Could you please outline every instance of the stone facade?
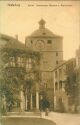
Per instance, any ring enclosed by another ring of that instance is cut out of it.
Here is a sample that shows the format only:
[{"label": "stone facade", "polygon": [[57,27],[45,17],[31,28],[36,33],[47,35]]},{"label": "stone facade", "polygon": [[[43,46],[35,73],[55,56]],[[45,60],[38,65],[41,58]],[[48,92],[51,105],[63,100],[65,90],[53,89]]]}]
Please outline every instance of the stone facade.
[{"label": "stone facade", "polygon": [[65,84],[69,84],[67,82],[67,70],[69,70],[72,66],[72,68],[76,66],[75,59],[71,59],[67,61],[62,64],[54,69],[52,73],[53,73],[53,77],[54,91],[54,110],[56,111],[65,112],[69,112],[69,107],[70,109],[69,102],[69,98],[65,90]]}]

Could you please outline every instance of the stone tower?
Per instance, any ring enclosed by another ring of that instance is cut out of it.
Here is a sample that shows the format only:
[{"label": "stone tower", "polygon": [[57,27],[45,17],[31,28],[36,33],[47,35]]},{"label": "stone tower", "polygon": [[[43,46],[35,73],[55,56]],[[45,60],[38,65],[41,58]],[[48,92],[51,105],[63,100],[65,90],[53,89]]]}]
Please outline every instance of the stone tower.
[{"label": "stone tower", "polygon": [[34,50],[35,51],[40,51],[42,54],[41,69],[42,70],[46,71],[50,71],[52,70],[63,61],[63,54],[62,37],[54,34],[48,29],[45,27],[46,22],[42,19],[39,21],[39,29],[33,32],[30,36],[26,37],[25,42],[27,48],[30,48]]},{"label": "stone tower", "polygon": [[56,35],[47,28],[45,26],[46,23],[45,20],[41,19],[39,22],[39,28],[32,33],[31,35],[26,37],[25,42],[26,47],[33,50],[33,51],[37,51],[41,53],[41,57],[40,68],[42,74],[41,75],[42,82],[40,83],[44,86],[47,97],[51,103],[52,105],[51,107],[53,107],[53,90],[54,90],[53,88],[54,84],[53,86],[53,82],[52,69],[53,71],[56,67],[57,66],[63,62],[63,45],[62,40],[64,39],[60,36]]}]

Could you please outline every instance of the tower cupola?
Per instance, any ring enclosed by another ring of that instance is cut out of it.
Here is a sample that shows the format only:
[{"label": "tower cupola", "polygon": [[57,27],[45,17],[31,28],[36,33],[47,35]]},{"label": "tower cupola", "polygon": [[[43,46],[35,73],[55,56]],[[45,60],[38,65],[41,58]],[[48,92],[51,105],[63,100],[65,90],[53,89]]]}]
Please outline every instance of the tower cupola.
[{"label": "tower cupola", "polygon": [[39,27],[40,29],[44,29],[45,27],[45,22],[46,24],[45,20],[41,19],[39,22]]}]

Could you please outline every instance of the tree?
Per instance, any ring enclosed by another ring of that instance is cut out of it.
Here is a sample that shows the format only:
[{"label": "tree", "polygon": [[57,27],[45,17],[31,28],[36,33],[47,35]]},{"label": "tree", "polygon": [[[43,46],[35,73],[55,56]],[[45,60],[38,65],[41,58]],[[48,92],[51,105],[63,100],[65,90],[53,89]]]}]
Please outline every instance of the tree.
[{"label": "tree", "polygon": [[[25,87],[26,85],[29,90],[30,90],[32,85],[34,81],[33,77],[32,79],[30,75],[29,74],[32,72],[36,74],[38,74],[39,70],[35,68],[35,63],[37,62],[36,66],[37,65],[39,65],[40,56],[39,53],[35,52],[28,51],[24,49],[23,51],[23,49],[11,48],[2,48],[0,52],[1,56],[0,55],[2,62],[0,65],[1,76],[0,79],[0,90],[1,94],[0,92],[2,98],[5,97],[6,101],[7,110],[9,110],[10,111],[13,107],[15,103],[20,102],[20,99],[18,95],[20,94],[21,86],[21,85],[25,86],[23,87],[25,92]],[[25,68],[26,62],[27,61],[22,62],[24,63],[24,66],[20,67],[18,65],[17,61],[17,57],[21,57],[25,59],[30,58],[31,58],[36,61],[32,61],[32,68],[31,70],[33,71],[26,71],[26,66]],[[10,66],[10,62],[13,61],[12,59],[13,59],[12,57],[14,57],[14,59],[15,66]],[[38,76],[37,75],[35,80],[37,80]],[[29,75],[30,76],[30,77],[29,78],[28,76]],[[26,75],[26,80],[25,78]]]},{"label": "tree", "polygon": [[22,82],[23,84],[24,79],[25,71],[23,67],[17,67],[17,65],[14,67],[12,67],[9,65],[11,60],[11,57],[14,57],[15,59],[15,64],[16,62],[16,56],[17,58],[19,52],[19,55],[21,51],[16,49],[4,48],[2,49],[1,50],[1,57],[2,61],[1,70],[2,77],[0,79],[1,86],[0,84],[1,96],[2,98],[5,97],[6,105],[8,111],[9,109],[9,112],[15,103],[20,101],[19,98],[20,97],[16,95],[18,95],[21,88],[20,89]]},{"label": "tree", "polygon": [[65,90],[70,100],[69,99],[69,103],[72,105],[73,103],[75,105],[75,109],[78,104],[78,90],[79,88],[77,80],[77,71],[74,66],[74,68],[73,68],[69,68],[71,69],[67,70],[66,75],[67,73],[67,77],[65,86]]}]

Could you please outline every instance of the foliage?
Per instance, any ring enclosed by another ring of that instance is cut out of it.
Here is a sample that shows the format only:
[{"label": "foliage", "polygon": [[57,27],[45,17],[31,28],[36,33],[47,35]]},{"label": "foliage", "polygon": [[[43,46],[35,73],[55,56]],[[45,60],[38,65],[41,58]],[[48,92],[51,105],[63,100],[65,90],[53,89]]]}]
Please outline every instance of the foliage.
[{"label": "foliage", "polygon": [[67,77],[66,81],[65,88],[67,94],[71,99],[71,101],[72,99],[71,104],[76,104],[77,103],[78,91],[79,87],[78,89],[77,76],[77,70],[74,68],[73,68],[67,71]]},{"label": "foliage", "polygon": [[[33,79],[29,79],[28,81],[27,77],[25,80],[25,75],[28,73],[30,73],[26,71],[25,67],[18,67],[17,63],[16,62],[16,57],[22,57],[26,58],[30,57],[37,61],[37,66],[39,63],[40,55],[38,53],[34,52],[30,52],[26,50],[9,48],[2,48],[0,52],[1,56],[2,63],[0,65],[1,76],[0,79],[0,90],[1,94],[0,92],[2,99],[4,95],[6,99],[6,101],[8,108],[14,105],[14,103],[20,101],[19,99],[19,95],[18,97],[21,87],[21,85],[24,85],[25,87],[26,83],[29,88],[30,89],[32,85],[33,81]],[[9,66],[9,61],[10,63],[11,59],[10,57],[15,57],[15,65],[16,63],[15,67],[13,67]]]}]

